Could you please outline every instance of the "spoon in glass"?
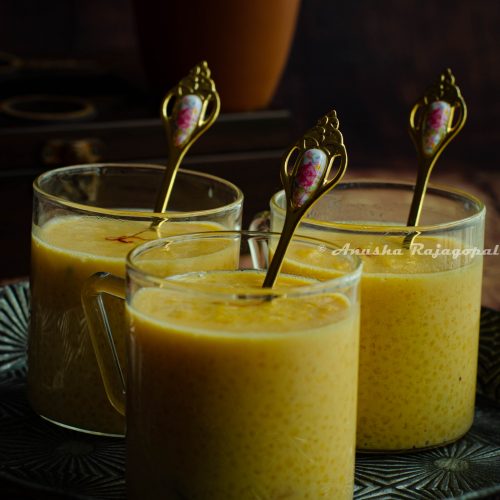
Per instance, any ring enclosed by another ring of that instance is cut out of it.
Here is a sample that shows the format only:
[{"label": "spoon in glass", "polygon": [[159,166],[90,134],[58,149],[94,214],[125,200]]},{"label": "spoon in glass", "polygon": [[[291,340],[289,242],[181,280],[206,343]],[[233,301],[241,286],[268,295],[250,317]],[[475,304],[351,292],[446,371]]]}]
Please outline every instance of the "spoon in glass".
[{"label": "spoon in glass", "polygon": [[[285,254],[294,232],[300,221],[316,201],[335,186],[342,179],[347,167],[347,155],[335,109],[321,118],[318,123],[290,148],[283,158],[280,174],[285,191],[286,201],[286,215],[281,235],[263,283],[263,288],[272,288],[282,265]],[[332,179],[330,175],[336,158],[340,160]]]},{"label": "spoon in glass", "polygon": [[[415,188],[407,223],[408,227],[417,226],[421,214],[425,193],[432,170],[438,158],[449,143],[455,137],[465,124],[467,113],[466,105],[459,89],[455,84],[455,79],[450,69],[446,69],[440,76],[436,84],[430,87],[419,101],[413,106],[409,119],[409,132],[417,151],[418,161],[418,170]],[[419,232],[409,233],[404,239],[403,246],[408,249]]]},{"label": "spoon in glass", "polygon": [[[205,60],[190,70],[189,74],[170,90],[163,100],[162,109],[162,117],[168,143],[168,156],[166,169],[163,178],[160,191],[155,204],[154,211],[158,213],[166,212],[172,190],[179,167],[187,151],[214,122],[220,113],[220,98],[216,90],[214,81],[210,77],[211,72]],[[163,219],[153,222],[153,227],[157,226]]]},{"label": "spoon in glass", "polygon": [[[154,213],[165,213],[168,205],[177,173],[182,160],[190,147],[215,121],[219,114],[220,108],[220,99],[215,87],[215,83],[210,77],[211,72],[206,61],[203,61],[190,70],[189,74],[167,93],[162,104],[162,118],[165,128],[168,145],[168,154],[166,167],[154,208]],[[105,239],[128,243],[132,243],[142,239],[140,235],[151,230],[156,231],[157,235],[161,237],[161,226],[169,220],[164,217],[154,217],[149,227],[131,235],[110,236]]]}]

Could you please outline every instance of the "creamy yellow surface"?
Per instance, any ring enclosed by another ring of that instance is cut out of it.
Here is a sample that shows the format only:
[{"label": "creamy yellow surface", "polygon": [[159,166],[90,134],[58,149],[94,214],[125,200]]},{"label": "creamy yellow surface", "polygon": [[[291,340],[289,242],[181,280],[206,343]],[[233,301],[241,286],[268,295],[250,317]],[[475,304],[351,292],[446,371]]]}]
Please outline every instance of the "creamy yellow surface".
[{"label": "creamy yellow surface", "polygon": [[[358,340],[357,310],[342,296],[335,294],[295,298],[280,298],[269,301],[256,300],[237,305],[228,300],[192,300],[165,290],[148,288],[138,291],[128,308],[132,329],[127,401],[127,487],[130,498],[238,499],[351,499],[354,469]],[[260,287],[264,276],[249,271],[207,274],[193,278],[206,285],[233,289],[237,286]],[[297,285],[297,280],[280,279],[278,286]]]},{"label": "creamy yellow surface", "polygon": [[[31,319],[28,352],[28,390],[31,404],[38,413],[49,419],[73,427],[99,432],[124,434],[124,419],[112,407],[106,395],[88,334],[80,299],[81,288],[84,280],[95,272],[103,271],[124,277],[126,254],[139,243],[156,238],[156,232],[148,230],[150,222],[115,220],[107,218],[71,216],[53,219],[41,227],[35,227],[32,234]],[[118,350],[123,360],[124,334],[123,305],[118,299],[105,299]],[[172,223],[161,226],[163,235],[222,229],[219,225],[208,223]]]},{"label": "creamy yellow surface", "polygon": [[456,240],[444,238],[419,237],[414,241],[422,247],[406,250],[402,249],[402,239],[373,235],[348,237],[326,231],[304,232],[299,229],[299,233],[330,240],[341,248],[348,243],[348,249],[368,250],[369,255],[360,255],[363,262],[363,273],[361,281],[361,320],[357,448],[371,450],[403,450],[433,446],[455,440],[467,432],[473,421],[478,351],[482,272],[482,257],[444,255],[446,251],[459,250],[464,246]]},{"label": "creamy yellow surface", "polygon": [[467,432],[473,422],[477,364],[482,266],[481,258],[475,258],[470,264],[446,271],[441,270],[444,263],[419,256],[407,258],[417,270],[419,260],[425,272],[403,273],[396,274],[391,271],[400,263],[392,265],[390,258],[381,259],[379,265],[373,264],[372,272],[363,274],[361,290],[362,302],[357,447],[366,449],[397,450],[426,447],[455,440]]}]

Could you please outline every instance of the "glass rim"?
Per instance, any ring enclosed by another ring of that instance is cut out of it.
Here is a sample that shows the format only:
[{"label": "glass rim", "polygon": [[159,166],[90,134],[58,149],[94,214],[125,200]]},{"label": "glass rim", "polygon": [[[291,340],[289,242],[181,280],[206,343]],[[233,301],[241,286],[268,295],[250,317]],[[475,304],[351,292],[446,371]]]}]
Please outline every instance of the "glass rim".
[{"label": "glass rim", "polygon": [[210,215],[230,211],[242,204],[244,196],[240,188],[233,183],[225,179],[208,173],[187,169],[180,168],[178,173],[214,181],[234,191],[236,199],[228,204],[215,208],[182,212],[168,212],[162,213],[153,211],[149,212],[134,210],[130,210],[107,208],[103,208],[93,205],[86,205],[61,198],[45,191],[40,184],[46,178],[52,175],[56,175],[63,172],[70,172],[68,173],[101,168],[134,168],[146,170],[146,169],[162,171],[166,169],[162,165],[143,163],[118,162],[108,163],[98,163],[80,164],[61,167],[43,172],[35,178],[32,185],[35,192],[40,195],[53,202],[58,203],[64,206],[98,215],[103,215],[119,217],[142,218],[165,218],[165,214],[168,214],[168,218],[172,219]]},{"label": "glass rim", "polygon": [[[428,183],[427,192],[438,195],[451,195],[464,201],[473,202],[477,209],[476,213],[464,218],[447,222],[436,224],[410,226],[406,225],[383,225],[371,223],[361,224],[343,222],[319,220],[308,217],[304,217],[301,221],[302,225],[306,224],[317,227],[328,228],[349,232],[372,233],[395,233],[399,234],[413,232],[428,233],[445,230],[455,229],[460,226],[473,224],[476,219],[480,219],[485,214],[485,204],[478,198],[462,190],[443,184]],[[386,180],[381,180],[359,179],[360,180],[344,181],[338,184],[334,189],[341,189],[351,187],[363,187],[367,188],[384,187],[391,189],[401,189],[407,191],[414,189],[415,184],[411,182]],[[280,190],[271,197],[271,208],[275,208],[281,214],[285,214],[285,209],[278,205],[277,199],[285,194],[284,190]]]},{"label": "glass rim", "polygon": [[[323,281],[318,281],[310,285],[304,285],[278,290],[271,288],[265,288],[255,289],[247,287],[232,288],[230,292],[203,289],[195,284],[172,280],[167,277],[160,277],[144,270],[134,263],[134,259],[153,249],[161,247],[169,243],[197,239],[223,238],[234,236],[240,236],[269,238],[274,236],[277,240],[282,233],[265,231],[237,230],[224,230],[222,231],[205,231],[164,237],[143,243],[132,249],[126,256],[126,270],[127,282],[129,277],[138,278],[148,283],[170,289],[187,291],[197,294],[210,296],[211,300],[218,299],[253,299],[272,296],[285,296],[289,297],[311,295],[316,295],[328,291],[332,292],[359,284],[363,266],[362,259],[356,255],[347,255],[341,254],[344,259],[349,259],[352,263],[352,269],[345,271],[340,275]],[[338,251],[342,249],[337,245],[319,238],[300,235],[295,235],[293,240],[319,245],[324,248]],[[339,256],[339,254],[332,254],[332,256]],[[250,271],[255,269],[249,267]],[[247,293],[250,289],[252,293]]]}]

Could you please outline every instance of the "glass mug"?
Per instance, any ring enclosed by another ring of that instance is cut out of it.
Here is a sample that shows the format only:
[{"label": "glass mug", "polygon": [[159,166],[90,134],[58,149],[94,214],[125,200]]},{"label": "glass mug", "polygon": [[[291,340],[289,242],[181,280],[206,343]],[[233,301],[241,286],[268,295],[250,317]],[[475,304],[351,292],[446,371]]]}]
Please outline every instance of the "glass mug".
[{"label": "glass mug", "polygon": [[[43,174],[35,180],[32,235],[31,296],[31,315],[28,345],[28,397],[34,410],[48,420],[73,429],[108,435],[124,435],[124,417],[112,407],[107,399],[88,333],[81,302],[81,287],[85,279],[96,272],[104,271],[125,276],[125,256],[136,244],[164,235],[218,229],[240,229],[241,223],[243,196],[239,188],[222,179],[193,171],[179,170],[166,219],[153,231],[150,223],[166,216],[152,212],[165,167],[152,165],[130,164],[90,164],[56,169]],[[108,299],[113,308],[110,318],[116,335],[117,355],[124,358],[124,323],[122,302]]]},{"label": "glass mug", "polygon": [[275,288],[261,288],[269,254],[280,235],[270,233],[225,231],[177,236],[149,242],[136,247],[127,258],[126,305],[129,329],[126,373],[115,365],[106,309],[98,305],[107,294],[125,297],[125,280],[101,272],[87,280],[82,296],[96,352],[109,395],[116,408],[127,414],[126,469],[127,499],[187,498],[191,499],[322,498],[351,499],[353,494],[359,325],[358,285],[362,267],[357,257],[332,255],[335,247],[315,239],[294,238]]},{"label": "glass mug", "polygon": [[[429,186],[425,200],[420,227],[412,228],[405,225],[413,193],[413,185],[404,183],[360,181],[342,183],[317,202],[297,230],[298,233],[331,241],[340,247],[342,253],[359,255],[363,261],[360,349],[357,448],[366,451],[402,451],[432,447],[452,442],[466,433],[473,422],[478,351],[485,207],[480,200],[456,189]],[[284,218],[285,195],[279,191],[270,201],[270,226],[273,231],[281,230]],[[405,248],[403,241],[409,235],[415,236],[411,248]],[[254,219],[253,228],[266,222],[266,217]]]}]

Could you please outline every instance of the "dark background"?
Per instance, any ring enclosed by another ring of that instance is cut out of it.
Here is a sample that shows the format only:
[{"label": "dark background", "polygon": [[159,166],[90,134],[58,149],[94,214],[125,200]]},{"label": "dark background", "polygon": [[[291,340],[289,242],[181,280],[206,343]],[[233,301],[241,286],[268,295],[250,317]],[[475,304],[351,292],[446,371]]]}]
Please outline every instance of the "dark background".
[{"label": "dark background", "polygon": [[[500,46],[500,3],[495,0],[357,0],[346,2],[330,0],[303,0],[294,41],[285,73],[271,107],[290,109],[301,127],[307,127],[333,106],[338,110],[345,136],[353,153],[381,157],[413,153],[405,129],[409,109],[425,88],[446,67],[451,67],[469,106],[468,124],[451,153],[457,157],[494,163],[498,160],[497,139],[499,106],[497,96],[500,73],[497,54]],[[52,0],[45,2],[30,0],[3,0],[0,4],[0,50],[24,57],[70,57],[90,60],[127,77],[133,85],[146,90],[138,53],[131,0]],[[189,23],[186,23],[186,36],[189,36]]]},{"label": "dark background", "polygon": [[[498,211],[498,193],[490,187],[498,184],[500,111],[497,96],[500,73],[497,54],[500,46],[500,3],[496,0],[356,0],[343,2],[331,0],[302,0],[295,36],[286,68],[273,100],[264,115],[226,113],[189,153],[186,164],[229,178],[242,187],[246,197],[245,225],[255,211],[266,208],[269,196],[280,187],[278,173],[280,156],[289,145],[331,108],[336,108],[350,159],[348,176],[381,176],[414,178],[415,153],[407,131],[408,114],[413,104],[446,67],[451,67],[468,105],[468,120],[463,130],[442,155],[434,179],[442,172],[461,172],[467,182],[477,177]],[[28,275],[29,269],[29,232],[31,205],[31,183],[36,174],[59,165],[79,162],[70,156],[49,162],[43,152],[52,138],[97,138],[97,159],[104,161],[164,161],[166,150],[159,114],[160,100],[151,90],[142,66],[134,18],[133,0],[1,0],[0,5],[0,51],[16,55],[26,64],[23,70],[10,74],[0,63],[0,100],[16,95],[39,92],[88,96],[99,106],[97,116],[79,125],[59,123],[48,127],[36,122],[24,122],[0,115],[0,215],[5,233],[0,239],[0,261],[10,260],[11,266],[0,266],[0,278]],[[57,69],[57,60],[75,64],[75,68]],[[172,23],[184,23],[189,38],[189,21],[171,19]],[[56,70],[44,68],[47,61],[56,61]],[[14,252],[7,242],[12,240],[18,247]],[[172,75],[173,82],[185,75]]]}]

